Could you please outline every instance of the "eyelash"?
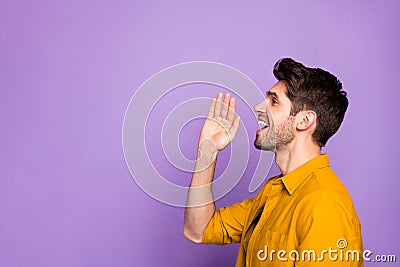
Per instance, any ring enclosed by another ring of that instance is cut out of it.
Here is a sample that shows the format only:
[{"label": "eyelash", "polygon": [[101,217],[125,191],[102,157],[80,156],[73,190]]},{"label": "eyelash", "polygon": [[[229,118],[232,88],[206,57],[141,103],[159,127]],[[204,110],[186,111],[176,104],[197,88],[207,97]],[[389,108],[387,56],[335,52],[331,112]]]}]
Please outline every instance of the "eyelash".
[{"label": "eyelash", "polygon": [[278,101],[274,98],[271,99],[271,104],[273,105],[277,105],[278,103]]}]

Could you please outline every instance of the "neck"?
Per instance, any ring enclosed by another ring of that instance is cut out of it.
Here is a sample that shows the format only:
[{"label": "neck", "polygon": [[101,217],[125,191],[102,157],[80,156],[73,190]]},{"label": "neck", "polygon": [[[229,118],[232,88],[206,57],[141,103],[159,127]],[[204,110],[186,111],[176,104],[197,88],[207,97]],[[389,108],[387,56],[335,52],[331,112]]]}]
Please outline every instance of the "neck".
[{"label": "neck", "polygon": [[277,148],[276,149],[276,162],[281,171],[282,175],[286,175],[297,168],[321,154],[321,148],[317,145],[312,142],[297,142],[294,140],[287,145]]}]

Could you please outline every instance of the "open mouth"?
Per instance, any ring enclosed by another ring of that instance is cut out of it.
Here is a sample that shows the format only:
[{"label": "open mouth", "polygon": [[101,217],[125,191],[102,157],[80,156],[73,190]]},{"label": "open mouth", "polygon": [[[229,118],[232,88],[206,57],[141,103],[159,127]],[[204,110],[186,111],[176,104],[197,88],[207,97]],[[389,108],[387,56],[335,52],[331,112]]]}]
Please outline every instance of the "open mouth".
[{"label": "open mouth", "polygon": [[261,130],[269,127],[269,126],[266,122],[262,121],[258,121],[259,126]]},{"label": "open mouth", "polygon": [[262,130],[263,130],[269,127],[269,124],[264,121],[260,120],[259,119],[258,124],[260,129],[259,129],[256,131],[257,135],[261,134]]}]

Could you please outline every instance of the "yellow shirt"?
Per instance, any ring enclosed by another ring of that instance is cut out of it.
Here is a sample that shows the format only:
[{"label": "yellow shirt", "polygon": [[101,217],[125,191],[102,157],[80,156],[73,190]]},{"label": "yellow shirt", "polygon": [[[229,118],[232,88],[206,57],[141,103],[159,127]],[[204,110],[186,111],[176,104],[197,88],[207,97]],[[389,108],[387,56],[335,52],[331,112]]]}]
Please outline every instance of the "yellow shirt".
[{"label": "yellow shirt", "polygon": [[240,243],[236,266],[363,266],[362,249],[361,226],[350,196],[345,187],[329,166],[328,155],[320,155],[284,176],[279,176],[269,179],[258,194],[254,197],[228,207],[222,208],[215,212],[204,232],[202,242],[206,244],[217,244]]}]

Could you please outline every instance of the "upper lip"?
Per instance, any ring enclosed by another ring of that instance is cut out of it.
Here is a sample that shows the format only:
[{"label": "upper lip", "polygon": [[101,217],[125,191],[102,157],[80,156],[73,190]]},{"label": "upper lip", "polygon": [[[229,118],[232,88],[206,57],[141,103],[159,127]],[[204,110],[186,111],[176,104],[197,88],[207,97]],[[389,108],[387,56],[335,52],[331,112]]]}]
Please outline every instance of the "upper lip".
[{"label": "upper lip", "polygon": [[267,124],[268,125],[269,125],[268,121],[265,119],[261,117],[258,117],[258,121],[261,121]]}]

